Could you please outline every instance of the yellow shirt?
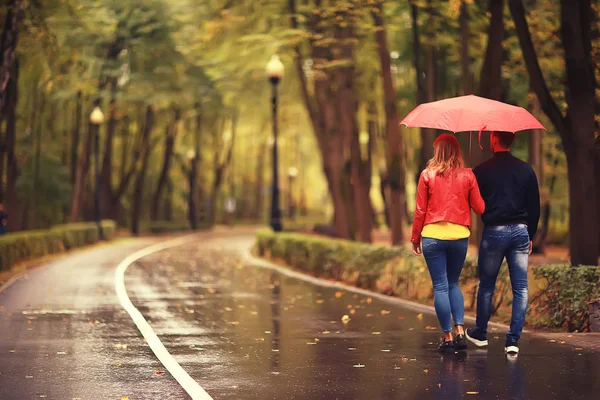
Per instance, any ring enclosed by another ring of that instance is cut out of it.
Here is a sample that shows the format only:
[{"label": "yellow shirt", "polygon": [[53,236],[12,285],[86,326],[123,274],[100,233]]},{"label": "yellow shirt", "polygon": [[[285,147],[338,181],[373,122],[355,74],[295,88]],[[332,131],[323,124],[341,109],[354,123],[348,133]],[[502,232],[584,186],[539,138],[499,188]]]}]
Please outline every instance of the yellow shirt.
[{"label": "yellow shirt", "polygon": [[423,237],[441,240],[457,240],[466,238],[470,237],[470,229],[466,226],[461,225],[448,222],[439,222],[425,225],[422,232],[422,237]]}]

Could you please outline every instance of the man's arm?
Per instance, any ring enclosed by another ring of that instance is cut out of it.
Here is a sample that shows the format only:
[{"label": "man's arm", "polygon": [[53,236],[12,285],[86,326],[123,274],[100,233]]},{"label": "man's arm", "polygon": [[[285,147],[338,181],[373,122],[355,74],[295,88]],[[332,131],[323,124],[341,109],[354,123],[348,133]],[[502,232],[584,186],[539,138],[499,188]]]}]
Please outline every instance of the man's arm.
[{"label": "man's arm", "polygon": [[537,231],[540,217],[540,201],[539,184],[535,173],[532,168],[530,174],[525,190],[526,200],[526,208],[528,216],[527,220],[528,224],[528,229],[530,240],[533,240]]}]

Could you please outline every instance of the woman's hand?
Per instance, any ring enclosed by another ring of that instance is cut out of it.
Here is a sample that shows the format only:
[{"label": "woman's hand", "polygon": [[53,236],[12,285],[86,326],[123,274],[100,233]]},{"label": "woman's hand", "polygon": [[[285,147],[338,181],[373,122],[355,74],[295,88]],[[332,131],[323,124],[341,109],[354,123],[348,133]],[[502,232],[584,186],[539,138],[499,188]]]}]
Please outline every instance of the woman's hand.
[{"label": "woman's hand", "polygon": [[417,256],[421,256],[422,254],[421,244],[419,243],[413,243],[412,245],[412,249],[413,253]]}]

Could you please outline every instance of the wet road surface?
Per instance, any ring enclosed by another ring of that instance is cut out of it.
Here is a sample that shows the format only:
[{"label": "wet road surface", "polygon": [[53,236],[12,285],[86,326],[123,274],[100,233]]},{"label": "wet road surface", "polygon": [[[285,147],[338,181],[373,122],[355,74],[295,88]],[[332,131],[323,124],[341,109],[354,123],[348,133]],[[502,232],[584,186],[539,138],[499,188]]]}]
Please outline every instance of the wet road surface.
[{"label": "wet road surface", "polygon": [[[147,257],[130,267],[126,282],[131,299],[145,316],[167,348],[186,371],[216,399],[449,399],[469,398],[490,399],[571,399],[595,398],[600,392],[600,353],[527,335],[521,339],[522,354],[515,360],[508,360],[503,353],[504,333],[498,330],[490,332],[490,350],[475,350],[472,346],[465,358],[454,355],[441,355],[435,350],[441,333],[434,315],[416,312],[392,303],[334,288],[322,287],[244,262],[240,254],[252,243],[251,236],[233,236],[185,245]],[[341,320],[345,314],[351,318],[346,325]]]},{"label": "wet road surface", "polygon": [[18,280],[0,294],[0,400],[57,399],[121,399],[123,395],[132,399],[186,399],[185,393],[174,379],[167,374],[156,374],[164,369],[143,340],[130,318],[119,305],[114,289],[114,272],[116,264],[133,251],[152,244],[151,240],[143,239],[81,251],[29,272],[26,277]]},{"label": "wet road surface", "polygon": [[[252,235],[232,233],[199,234],[198,241],[150,255],[132,265],[125,276],[128,294],[180,365],[216,399],[579,399],[596,398],[600,390],[600,352],[529,336],[521,339],[522,353],[517,360],[508,361],[503,353],[504,332],[492,332],[490,350],[470,350],[466,357],[438,355],[436,348],[440,333],[435,316],[393,303],[335,288],[326,288],[245,262],[242,254],[252,243]],[[115,265],[132,252],[155,242],[144,238],[82,251],[33,271],[0,294],[0,399],[121,399],[188,399],[184,391],[160,364],[118,302],[114,290]],[[347,325],[340,321],[345,314],[351,318]]]}]

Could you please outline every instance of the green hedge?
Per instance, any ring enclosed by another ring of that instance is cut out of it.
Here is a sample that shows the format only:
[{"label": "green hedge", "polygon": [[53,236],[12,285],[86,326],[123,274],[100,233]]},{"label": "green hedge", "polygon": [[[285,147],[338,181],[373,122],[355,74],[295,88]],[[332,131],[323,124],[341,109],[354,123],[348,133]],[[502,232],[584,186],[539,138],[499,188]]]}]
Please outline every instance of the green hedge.
[{"label": "green hedge", "polygon": [[[0,236],[0,270],[7,270],[19,263],[52,254],[63,252],[67,250],[91,244],[98,241],[98,229],[96,223],[76,223],[74,224],[60,225],[47,230],[18,232]],[[102,227],[105,240],[112,240],[116,235],[116,225],[114,221],[102,221]]]},{"label": "green hedge", "polygon": [[[269,230],[260,230],[256,236],[256,250],[260,256],[283,261],[287,265],[319,277],[335,280],[366,289],[415,301],[428,302],[434,297],[429,274],[424,259],[413,255],[410,249],[403,247],[390,248],[317,236],[294,233],[280,233],[276,234]],[[535,319],[537,325],[556,327],[566,326],[570,329],[584,329],[588,308],[587,301],[600,297],[600,267],[591,267],[569,268],[565,266],[544,266],[533,269],[537,279],[547,278],[549,282],[543,290],[532,299],[537,303],[533,309],[536,314]],[[460,283],[468,308],[475,309],[478,283],[476,260],[468,256],[461,276]],[[498,278],[494,298],[494,311],[512,305],[512,295],[509,275],[507,268],[503,267]]]},{"label": "green hedge", "polygon": [[[142,224],[142,232],[149,232],[155,234],[173,233],[178,232],[187,231],[192,230],[190,226],[189,221],[153,221]],[[212,226],[207,222],[198,222],[198,229],[203,230],[208,229]]]}]

